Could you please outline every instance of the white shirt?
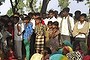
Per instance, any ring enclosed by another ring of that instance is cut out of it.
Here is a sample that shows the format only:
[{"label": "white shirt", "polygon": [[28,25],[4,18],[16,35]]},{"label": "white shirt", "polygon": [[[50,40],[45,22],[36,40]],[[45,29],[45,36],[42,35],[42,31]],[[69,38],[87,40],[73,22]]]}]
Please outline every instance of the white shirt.
[{"label": "white shirt", "polygon": [[1,32],[0,33],[0,38],[1,40],[3,36]]},{"label": "white shirt", "polygon": [[89,30],[90,28],[90,21],[89,23]]},{"label": "white shirt", "polygon": [[[85,23],[85,21],[81,24],[82,23],[78,22],[78,29],[82,29]],[[85,38],[85,35],[84,34],[80,34],[75,37],[77,38]]]},{"label": "white shirt", "polygon": [[17,24],[21,27],[20,29],[21,29],[20,33],[21,33],[23,32],[24,28],[24,24],[22,23],[23,24],[18,24],[19,23],[15,24],[14,29],[14,40],[21,41],[22,41],[22,34],[19,36],[18,35]]},{"label": "white shirt", "polygon": [[[61,34],[61,35],[65,35],[70,36],[70,35],[67,22],[68,22],[68,18],[69,17],[69,22],[70,20],[71,26],[71,30],[73,30],[74,24],[74,19],[73,18],[69,16],[68,17],[64,18],[66,17],[63,17],[62,21],[63,19],[62,23]],[[61,22],[60,23],[61,25]]]},{"label": "white shirt", "polygon": [[48,20],[53,22],[58,20],[54,17],[53,16],[51,19]]},{"label": "white shirt", "polygon": [[59,26],[60,28],[60,24],[62,19],[61,17],[58,17],[57,20],[59,24]]},{"label": "white shirt", "polygon": [[45,25],[47,25],[49,20],[47,17],[45,20],[44,18]]},{"label": "white shirt", "polygon": [[33,26],[33,29],[35,29],[35,21],[36,20],[32,19],[29,21],[32,22]]}]

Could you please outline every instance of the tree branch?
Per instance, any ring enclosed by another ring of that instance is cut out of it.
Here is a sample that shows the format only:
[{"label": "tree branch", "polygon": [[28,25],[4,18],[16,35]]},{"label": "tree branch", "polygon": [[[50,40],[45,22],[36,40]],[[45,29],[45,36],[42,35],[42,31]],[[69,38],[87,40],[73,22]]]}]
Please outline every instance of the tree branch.
[{"label": "tree branch", "polygon": [[33,8],[33,0],[30,1],[32,2],[29,2],[30,7],[33,13],[34,12],[35,12]]},{"label": "tree branch", "polygon": [[12,0],[10,0],[10,1],[12,8],[12,9],[14,15],[15,10]]}]

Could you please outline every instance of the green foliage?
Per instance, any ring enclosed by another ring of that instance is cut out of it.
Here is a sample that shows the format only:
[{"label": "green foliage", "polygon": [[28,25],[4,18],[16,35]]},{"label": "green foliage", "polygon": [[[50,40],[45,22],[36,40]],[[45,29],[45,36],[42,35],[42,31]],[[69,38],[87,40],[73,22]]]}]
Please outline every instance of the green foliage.
[{"label": "green foliage", "polygon": [[61,8],[61,10],[66,7],[68,7],[70,3],[69,0],[58,0],[59,4],[59,5]]},{"label": "green foliage", "polygon": [[2,5],[2,2],[5,2],[5,0],[0,0],[0,5]]},{"label": "green foliage", "polygon": [[13,15],[12,8],[10,8],[7,13],[8,16],[12,16]]},{"label": "green foliage", "polygon": [[26,11],[29,12],[31,11],[32,12],[31,10],[33,8],[34,11],[38,9],[36,9],[36,4],[37,0],[33,0],[32,6],[32,8],[30,7],[30,3],[32,0],[26,0]]},{"label": "green foliage", "polygon": [[90,0],[87,0],[86,4],[84,5],[88,5],[89,9],[90,7]]},{"label": "green foliage", "polygon": [[5,2],[5,0],[0,0],[0,2]]},{"label": "green foliage", "polygon": [[38,8],[37,9],[38,12],[40,12],[42,7],[41,0],[40,3],[38,4],[40,4]]},{"label": "green foliage", "polygon": [[22,14],[24,13],[23,9],[25,6],[24,2],[22,1],[24,0],[19,0],[19,2],[17,6],[18,12]]}]

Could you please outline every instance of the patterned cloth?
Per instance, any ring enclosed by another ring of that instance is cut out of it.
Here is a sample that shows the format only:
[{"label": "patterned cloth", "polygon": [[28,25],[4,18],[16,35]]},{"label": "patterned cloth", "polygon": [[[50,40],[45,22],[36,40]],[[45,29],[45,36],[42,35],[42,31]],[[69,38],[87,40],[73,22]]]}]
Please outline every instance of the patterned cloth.
[{"label": "patterned cloth", "polygon": [[33,27],[32,23],[28,23],[27,27],[25,24],[24,31],[23,38],[24,40],[28,40],[32,34],[33,32],[33,30],[32,25]]},{"label": "patterned cloth", "polygon": [[35,48],[37,53],[38,53],[44,50],[44,36],[36,36],[36,40],[35,45],[36,45]]},{"label": "patterned cloth", "polygon": [[75,52],[76,51],[72,52],[71,52],[65,55],[67,56],[69,60],[82,60],[82,57],[79,51]]},{"label": "patterned cloth", "polygon": [[36,36],[35,47],[36,53],[40,53],[43,52],[45,44],[45,35],[46,29],[45,25],[40,24],[42,25],[40,26],[36,26],[35,29]]}]

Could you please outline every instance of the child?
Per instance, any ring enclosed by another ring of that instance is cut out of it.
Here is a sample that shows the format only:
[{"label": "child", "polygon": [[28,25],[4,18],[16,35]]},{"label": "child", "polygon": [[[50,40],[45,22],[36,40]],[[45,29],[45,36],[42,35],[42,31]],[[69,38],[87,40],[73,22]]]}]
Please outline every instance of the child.
[{"label": "child", "polygon": [[23,34],[24,44],[26,51],[26,60],[29,60],[30,58],[30,39],[33,32],[32,23],[29,22],[30,18],[29,20],[29,17],[25,17],[24,20],[25,25],[24,26],[24,30]]},{"label": "child", "polygon": [[57,49],[58,49],[60,45],[58,44],[60,43],[59,40],[59,30],[58,25],[59,25],[57,21],[55,21],[54,23],[53,21],[52,28],[52,32],[50,36],[49,35],[50,39],[49,46],[52,51],[53,54]]},{"label": "child", "polygon": [[45,38],[46,26],[41,23],[41,17],[37,17],[35,20],[35,25],[36,23],[35,30],[36,36],[35,47],[36,53],[42,53],[44,49],[45,43]]}]

